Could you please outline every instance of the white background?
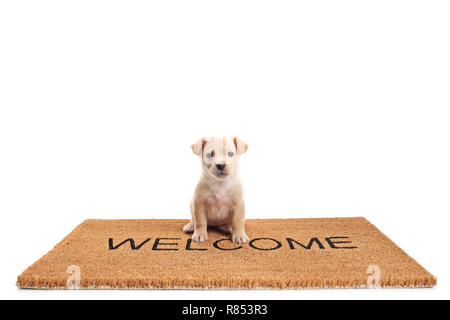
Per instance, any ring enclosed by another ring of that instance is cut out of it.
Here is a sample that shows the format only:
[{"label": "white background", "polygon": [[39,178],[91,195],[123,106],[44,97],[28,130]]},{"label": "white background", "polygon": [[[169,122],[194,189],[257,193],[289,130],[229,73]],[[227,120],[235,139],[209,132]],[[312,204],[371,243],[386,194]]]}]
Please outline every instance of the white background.
[{"label": "white background", "polygon": [[[446,1],[139,1],[16,1],[0,1],[0,232],[1,248],[0,298],[61,298],[237,299],[396,298],[450,298],[449,224],[450,202],[450,3]],[[197,138],[210,135],[238,135],[249,144],[249,152],[242,157],[241,172],[244,183],[248,218],[301,217],[366,217],[439,279],[435,289],[380,290],[228,291],[83,291],[79,292],[18,290],[15,286],[16,277],[28,266],[43,255],[86,218],[189,218],[189,201],[200,173],[200,163],[189,147]]]}]

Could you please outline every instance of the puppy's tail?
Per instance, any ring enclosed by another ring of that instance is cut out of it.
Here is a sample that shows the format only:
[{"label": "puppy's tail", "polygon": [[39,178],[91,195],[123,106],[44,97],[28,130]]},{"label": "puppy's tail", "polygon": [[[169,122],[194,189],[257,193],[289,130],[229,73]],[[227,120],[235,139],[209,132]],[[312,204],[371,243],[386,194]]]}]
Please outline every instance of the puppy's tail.
[{"label": "puppy's tail", "polygon": [[183,227],[183,231],[186,233],[193,233],[194,229],[194,226],[191,220],[190,222]]}]

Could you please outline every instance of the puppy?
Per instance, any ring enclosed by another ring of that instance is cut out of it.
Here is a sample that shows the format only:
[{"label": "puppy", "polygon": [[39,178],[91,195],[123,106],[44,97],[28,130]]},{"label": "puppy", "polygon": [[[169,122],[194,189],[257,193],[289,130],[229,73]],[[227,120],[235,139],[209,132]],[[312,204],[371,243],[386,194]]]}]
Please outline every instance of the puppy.
[{"label": "puppy", "polygon": [[193,152],[201,158],[202,167],[203,171],[191,202],[191,213],[192,219],[188,224],[184,226],[183,231],[187,233],[193,232],[192,239],[195,241],[202,242],[208,240],[207,227],[212,226],[217,228],[221,231],[227,233],[231,233],[233,242],[238,243],[246,243],[249,239],[246,234],[244,225],[245,221],[245,210],[242,186],[240,177],[238,173],[239,157],[248,150],[248,145],[237,137],[211,137],[209,138],[202,138],[192,145]]}]

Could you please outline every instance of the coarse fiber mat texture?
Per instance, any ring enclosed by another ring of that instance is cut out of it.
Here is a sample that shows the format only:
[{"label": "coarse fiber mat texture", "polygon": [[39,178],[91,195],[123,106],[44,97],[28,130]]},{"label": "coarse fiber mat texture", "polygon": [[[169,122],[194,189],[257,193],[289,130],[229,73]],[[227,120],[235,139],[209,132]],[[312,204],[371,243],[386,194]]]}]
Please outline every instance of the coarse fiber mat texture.
[{"label": "coarse fiber mat texture", "polygon": [[288,219],[258,219],[246,221],[246,231],[251,241],[244,244],[231,243],[230,236],[212,228],[208,230],[209,240],[201,243],[191,241],[191,236],[182,232],[182,228],[189,221],[172,219],[158,220],[86,220],[52,250],[22,273],[18,278],[17,285],[24,288],[47,289],[174,289],[179,288],[252,289],[263,288],[286,289],[327,288],[410,287],[431,287],[436,285],[436,278],[427,271],[363,217],[353,218]]}]

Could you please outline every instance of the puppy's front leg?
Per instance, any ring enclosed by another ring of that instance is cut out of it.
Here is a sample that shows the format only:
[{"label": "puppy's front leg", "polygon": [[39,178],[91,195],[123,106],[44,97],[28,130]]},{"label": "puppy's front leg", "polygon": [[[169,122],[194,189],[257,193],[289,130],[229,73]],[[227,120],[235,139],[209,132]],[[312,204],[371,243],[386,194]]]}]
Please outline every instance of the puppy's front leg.
[{"label": "puppy's front leg", "polygon": [[206,241],[208,239],[207,230],[207,224],[206,209],[204,205],[203,204],[195,203],[194,206],[193,210],[193,214],[194,232],[192,236],[193,241],[202,242]]},{"label": "puppy's front leg", "polygon": [[237,205],[235,206],[232,219],[232,241],[235,243],[246,243],[249,239],[245,231],[245,206],[243,201],[242,201]]}]

